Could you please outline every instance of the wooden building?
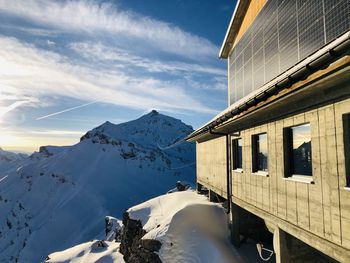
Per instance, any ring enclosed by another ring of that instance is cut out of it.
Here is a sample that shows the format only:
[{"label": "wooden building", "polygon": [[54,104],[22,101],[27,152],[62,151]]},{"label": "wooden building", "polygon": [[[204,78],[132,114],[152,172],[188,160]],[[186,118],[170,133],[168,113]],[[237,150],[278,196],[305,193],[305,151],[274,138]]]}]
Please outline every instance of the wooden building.
[{"label": "wooden building", "polygon": [[[237,4],[218,57],[228,60],[228,108],[190,135],[187,141],[197,141],[197,185],[209,189],[211,197],[216,196],[227,201],[233,244],[239,245],[243,236],[248,235],[253,230],[259,232],[257,228],[266,229],[273,234],[273,244],[277,262],[350,262],[350,0],[240,0]],[[259,235],[252,236],[260,242]]]}]

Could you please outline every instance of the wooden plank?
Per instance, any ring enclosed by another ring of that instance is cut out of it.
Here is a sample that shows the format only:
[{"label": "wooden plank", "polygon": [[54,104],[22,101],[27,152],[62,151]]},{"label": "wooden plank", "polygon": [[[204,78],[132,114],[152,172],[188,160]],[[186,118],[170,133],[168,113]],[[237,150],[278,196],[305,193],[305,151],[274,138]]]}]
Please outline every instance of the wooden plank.
[{"label": "wooden plank", "polygon": [[[251,177],[250,173],[246,173],[244,174],[245,186],[245,200],[249,201],[247,202],[252,202],[252,200],[251,193],[252,195]],[[248,147],[250,147],[249,140],[250,133],[249,130],[245,130],[247,131],[244,131],[244,136],[246,143],[247,141]],[[249,163],[250,156],[249,158],[249,152],[246,152],[245,158],[247,163]]]},{"label": "wooden plank", "polygon": [[301,227],[307,230],[309,230],[310,226],[309,205],[308,198],[308,184],[300,183],[298,183],[297,188],[297,224]]},{"label": "wooden plank", "polygon": [[321,170],[320,138],[319,129],[318,112],[316,109],[305,114],[305,119],[311,123],[311,129],[312,151],[312,156],[313,176],[314,184],[309,185],[309,206],[310,226],[310,230],[319,236],[324,237],[324,213],[319,209],[323,207],[323,196],[322,189]]},{"label": "wooden plank", "polygon": [[200,143],[197,143],[196,151],[197,153],[197,177],[201,182],[205,182],[207,186],[208,185],[215,187],[217,192],[218,192],[222,195],[226,194],[226,141],[225,137],[221,137],[216,139]]},{"label": "wooden plank", "polygon": [[235,46],[241,38],[249,27],[253,22],[258,14],[266,3],[266,0],[254,0],[256,1],[251,1],[244,17],[241,24],[239,29],[237,33],[237,36],[235,40]]},{"label": "wooden plank", "polygon": [[263,185],[263,209],[268,212],[270,212],[270,178],[268,177],[262,177]]},{"label": "wooden plank", "polygon": [[284,162],[283,151],[283,121],[277,121],[276,124],[276,161],[277,189],[277,214],[280,218],[285,219],[286,219],[286,212],[287,214],[286,205],[286,184],[284,179],[283,181],[284,173],[284,165],[283,160]]},{"label": "wooden plank", "polygon": [[268,124],[268,140],[269,162],[269,167],[270,189],[270,212],[274,214],[275,215],[277,215],[277,175],[276,171],[277,167],[276,162],[276,145],[275,138],[276,134],[275,127],[275,123],[274,122]]},{"label": "wooden plank", "polygon": [[343,101],[335,104],[335,118],[336,132],[337,152],[338,164],[339,178],[340,196],[341,222],[342,244],[346,248],[350,249],[350,194],[350,188],[346,189],[343,187],[349,186],[349,182],[347,182],[346,177],[345,154],[345,150],[350,151],[349,145],[344,145],[344,141],[343,114],[350,114],[350,99]]},{"label": "wooden plank", "polygon": [[322,179],[322,183],[324,202],[324,207],[325,235],[334,242],[341,243],[340,217],[339,200],[339,186],[337,164],[336,145],[334,114],[334,107],[332,105],[324,108],[323,116],[321,119],[321,111],[319,111],[320,117],[319,121],[320,123],[320,141],[321,157]]},{"label": "wooden plank", "polygon": [[249,149],[247,144],[246,131],[242,131],[241,134],[242,137],[245,144],[245,148],[243,154],[244,171],[243,172],[241,175],[241,199],[243,200],[247,200],[247,196],[246,191],[247,193],[246,186],[246,179],[248,175],[246,170],[247,164],[247,154],[249,154]]},{"label": "wooden plank", "polygon": [[328,182],[327,173],[327,154],[326,131],[326,110],[327,109],[323,108],[318,110],[319,122],[319,131],[320,149],[321,171],[322,188],[323,204],[324,228],[324,234],[325,238],[331,240],[332,233],[331,214],[331,201],[330,190]]},{"label": "wooden plank", "polygon": [[287,216],[287,220],[292,223],[295,224],[297,224],[297,183],[292,181],[287,181],[286,184],[286,198]]}]

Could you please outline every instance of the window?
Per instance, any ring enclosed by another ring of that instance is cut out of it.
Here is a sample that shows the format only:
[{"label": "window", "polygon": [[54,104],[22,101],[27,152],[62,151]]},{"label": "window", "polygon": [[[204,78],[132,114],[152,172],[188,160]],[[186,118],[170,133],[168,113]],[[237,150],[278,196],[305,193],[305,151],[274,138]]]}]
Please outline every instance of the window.
[{"label": "window", "polygon": [[268,134],[264,133],[263,134],[255,135],[252,136],[252,148],[253,172],[262,171],[267,172],[268,170],[268,153],[267,148],[268,150],[267,139],[267,135]]},{"label": "window", "polygon": [[343,129],[344,149],[345,163],[346,179],[346,186],[349,187],[350,187],[350,113],[348,114],[344,114],[343,117]]},{"label": "window", "polygon": [[307,176],[312,176],[312,158],[311,135],[311,130],[309,122],[308,124],[305,124],[284,129],[284,144],[285,176],[287,177],[296,175]]},{"label": "window", "polygon": [[241,169],[243,168],[242,161],[242,140],[241,138],[239,139],[233,139],[232,142],[232,168],[233,170],[237,169]]}]

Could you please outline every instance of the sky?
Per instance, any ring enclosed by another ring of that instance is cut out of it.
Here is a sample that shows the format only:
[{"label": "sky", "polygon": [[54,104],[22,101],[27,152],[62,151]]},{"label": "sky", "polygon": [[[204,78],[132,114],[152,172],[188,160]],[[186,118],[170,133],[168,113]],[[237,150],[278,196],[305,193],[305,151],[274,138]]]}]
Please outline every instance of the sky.
[{"label": "sky", "polygon": [[155,108],[162,113],[180,119],[196,129],[227,107],[227,61],[218,59],[218,53],[226,32],[235,4],[235,0],[137,0],[93,1],[73,0],[69,1],[31,0],[0,0],[0,147],[7,150],[19,152],[32,152],[42,145],[71,145],[77,143],[83,134],[106,121],[119,123],[135,119]]}]

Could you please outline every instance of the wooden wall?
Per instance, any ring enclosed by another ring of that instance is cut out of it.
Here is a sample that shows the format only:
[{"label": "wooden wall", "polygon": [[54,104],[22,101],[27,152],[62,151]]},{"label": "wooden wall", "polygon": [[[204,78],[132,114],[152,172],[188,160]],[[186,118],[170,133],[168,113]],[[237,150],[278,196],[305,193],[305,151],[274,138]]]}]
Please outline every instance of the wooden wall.
[{"label": "wooden wall", "polygon": [[[241,133],[244,142],[244,166],[243,173],[237,173],[233,172],[232,176],[234,196],[293,224],[345,247],[350,249],[350,189],[345,189],[346,181],[344,155],[343,132],[342,115],[350,112],[350,99],[331,105],[243,131]],[[313,175],[314,184],[284,179],[283,140],[283,128],[307,122],[311,123],[311,132]],[[251,135],[267,131],[269,158],[268,177],[252,174],[251,147]]]},{"label": "wooden wall", "polygon": [[212,140],[196,144],[197,164],[197,181],[207,187],[213,190],[218,194],[222,196],[227,196],[227,190],[226,159],[226,137],[220,137]]},{"label": "wooden wall", "polygon": [[[238,32],[233,46],[235,46],[253,22],[267,1],[268,0],[251,0],[250,3],[246,13],[244,17]],[[245,0],[240,0],[243,1],[247,1]]]},{"label": "wooden wall", "polygon": [[[346,188],[346,174],[345,170],[342,115],[350,112],[350,98],[342,101],[284,119],[276,121],[242,131],[240,136],[243,140],[243,171],[238,172],[232,171],[232,191],[233,197],[281,219],[350,250],[350,188]],[[283,128],[307,122],[311,123],[311,134],[313,177],[313,184],[302,182],[284,178],[283,141]],[[225,168],[225,138],[221,138],[197,144],[197,172],[198,180],[223,191],[226,189]],[[267,132],[268,140],[268,176],[252,174],[251,135]]]}]

